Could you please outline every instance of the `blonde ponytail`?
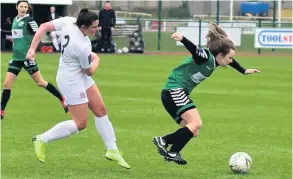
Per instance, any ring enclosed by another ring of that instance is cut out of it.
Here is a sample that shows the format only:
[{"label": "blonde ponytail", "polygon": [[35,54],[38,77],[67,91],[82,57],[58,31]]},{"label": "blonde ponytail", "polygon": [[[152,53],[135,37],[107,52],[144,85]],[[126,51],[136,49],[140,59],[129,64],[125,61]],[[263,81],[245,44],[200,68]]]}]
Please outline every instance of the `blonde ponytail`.
[{"label": "blonde ponytail", "polygon": [[224,39],[228,39],[228,37],[225,31],[224,31],[216,24],[212,22],[210,22],[209,26],[209,30],[207,36],[206,34],[207,41],[207,45],[211,43],[212,41]]},{"label": "blonde ponytail", "polygon": [[229,51],[231,49],[235,50],[235,48],[234,44],[228,37],[225,31],[221,29],[218,25],[212,22],[209,25],[209,30],[207,36],[206,34],[207,42],[207,47],[211,50],[214,55],[215,56],[220,53],[226,55]]}]

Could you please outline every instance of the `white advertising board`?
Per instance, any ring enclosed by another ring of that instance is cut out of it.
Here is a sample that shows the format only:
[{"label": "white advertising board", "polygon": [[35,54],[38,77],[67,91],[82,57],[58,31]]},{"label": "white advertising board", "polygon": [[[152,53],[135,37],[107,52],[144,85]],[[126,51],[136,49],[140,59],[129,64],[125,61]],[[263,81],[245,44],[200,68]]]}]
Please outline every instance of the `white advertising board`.
[{"label": "white advertising board", "polygon": [[292,48],[292,29],[285,29],[275,28],[267,29],[261,28],[255,30],[255,48]]},{"label": "white advertising board", "polygon": [[[219,27],[223,27],[228,28],[228,27],[233,28],[241,28],[243,34],[254,34],[255,30],[256,27],[257,29],[257,24],[254,22],[237,22],[239,21],[233,22],[234,23],[228,22],[223,21],[219,23]],[[192,22],[188,22],[187,25],[189,27],[199,27],[199,22],[197,21],[190,21]],[[202,22],[201,25],[203,27],[208,27],[208,24],[210,24],[206,22]]]},{"label": "white advertising board", "polygon": [[242,29],[242,33],[245,34],[254,34],[255,30],[257,26],[256,23],[244,22],[236,22],[230,23],[232,22],[228,22],[226,23],[220,23],[219,26],[222,27],[227,27],[236,28],[234,27],[240,28]]},{"label": "white advertising board", "polygon": [[[199,28],[197,27],[177,27],[175,31],[180,32],[188,39],[193,43],[196,45],[199,45]],[[228,36],[233,42],[235,46],[240,46],[241,44],[241,28],[222,28],[227,34]],[[207,39],[205,38],[208,32],[208,28],[206,27],[205,27],[201,29],[201,45],[206,45],[207,41]],[[184,45],[180,42],[176,42],[176,45]]]}]

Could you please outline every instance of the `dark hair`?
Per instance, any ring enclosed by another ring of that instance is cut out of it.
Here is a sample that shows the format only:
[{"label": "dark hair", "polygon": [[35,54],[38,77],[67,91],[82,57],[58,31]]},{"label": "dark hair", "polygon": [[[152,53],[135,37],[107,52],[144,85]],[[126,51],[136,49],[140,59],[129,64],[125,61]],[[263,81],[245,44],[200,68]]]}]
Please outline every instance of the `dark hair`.
[{"label": "dark hair", "polygon": [[27,0],[18,0],[16,4],[17,7],[21,2],[24,2],[28,4],[28,9],[27,14],[33,15],[32,14],[32,7]]},{"label": "dark hair", "polygon": [[18,0],[16,4],[17,7],[21,2],[26,2],[29,6],[29,2],[26,0]]},{"label": "dark hair", "polygon": [[99,19],[97,14],[95,12],[91,11],[88,10],[88,8],[85,8],[81,9],[79,14],[77,18],[76,24],[79,28],[83,25],[87,27],[88,27],[95,21]]},{"label": "dark hair", "polygon": [[209,30],[207,36],[206,35],[207,41],[207,46],[210,50],[214,56],[216,56],[220,53],[224,54],[222,55],[227,55],[230,51],[231,49],[235,50],[236,49],[234,44],[228,37],[225,31],[224,31],[214,23],[210,23],[209,26]]}]

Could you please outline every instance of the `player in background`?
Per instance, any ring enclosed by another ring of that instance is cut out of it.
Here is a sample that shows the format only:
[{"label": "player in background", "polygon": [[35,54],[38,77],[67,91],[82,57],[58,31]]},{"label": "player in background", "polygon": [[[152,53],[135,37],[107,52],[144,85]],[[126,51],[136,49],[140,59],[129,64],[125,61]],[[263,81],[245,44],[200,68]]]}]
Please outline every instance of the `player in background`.
[{"label": "player in background", "polygon": [[[171,38],[184,44],[184,45],[193,56],[187,58],[183,63],[174,69],[168,78],[167,82],[161,93],[161,100],[166,110],[181,127],[175,132],[167,135],[153,138],[153,141],[157,148],[159,153],[168,161],[173,161],[179,164],[183,165],[187,164],[187,161],[183,159],[180,153],[183,148],[190,140],[190,139],[199,135],[199,131],[202,126],[202,120],[196,107],[189,95],[195,87],[212,74],[216,67],[220,66],[225,67],[229,65],[241,73],[246,75],[260,72],[259,70],[253,69],[245,69],[234,59],[235,53],[235,47],[232,41],[228,38],[226,33],[214,23],[211,23],[209,27],[209,31],[207,35],[207,49],[200,48],[195,45],[186,38],[179,32],[172,34]],[[167,147],[172,145],[169,151]]]},{"label": "player in background", "polygon": [[94,36],[98,28],[98,15],[84,7],[80,12],[77,19],[69,17],[60,18],[46,23],[42,24],[36,34],[33,40],[27,56],[32,62],[35,57],[35,52],[37,45],[46,33],[52,31],[61,31],[61,56],[59,62],[59,66],[56,79],[58,86],[65,98],[72,116],[72,120],[62,121],[49,130],[32,138],[33,139],[36,155],[40,162],[45,162],[45,148],[47,143],[60,139],[68,137],[86,128],[88,124],[88,108],[94,113],[96,128],[105,143],[107,150],[105,157],[110,160],[116,161],[122,167],[129,169],[130,167],[122,157],[117,147],[115,133],[112,124],[109,120],[104,102],[100,92],[91,76],[95,73],[98,67],[100,59],[96,54],[91,51],[92,49],[90,40],[88,36]]},{"label": "player in background", "polygon": [[14,18],[12,26],[13,50],[13,54],[12,59],[9,63],[8,70],[6,74],[6,78],[4,84],[4,88],[2,93],[1,102],[1,119],[4,119],[5,111],[6,106],[10,98],[11,94],[11,88],[17,77],[22,68],[23,68],[28,72],[39,87],[43,87],[60,100],[60,101],[66,113],[68,109],[64,102],[64,99],[58,90],[50,83],[44,80],[40,72],[36,61],[31,61],[26,59],[26,56],[35,32],[38,30],[38,25],[29,14],[30,6],[27,0],[19,0],[16,5],[16,8],[19,14]]}]

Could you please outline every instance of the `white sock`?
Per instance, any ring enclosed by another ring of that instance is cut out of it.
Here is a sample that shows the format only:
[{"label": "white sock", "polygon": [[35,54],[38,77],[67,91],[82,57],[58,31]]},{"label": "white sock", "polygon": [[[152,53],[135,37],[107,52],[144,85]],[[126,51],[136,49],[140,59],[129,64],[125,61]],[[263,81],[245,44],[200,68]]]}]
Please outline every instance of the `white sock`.
[{"label": "white sock", "polygon": [[97,130],[101,136],[105,144],[107,149],[110,150],[117,149],[115,133],[111,122],[109,120],[108,115],[106,115],[102,117],[95,117],[95,125]]},{"label": "white sock", "polygon": [[68,121],[64,121],[60,123],[59,123],[49,130],[42,134],[41,135],[40,137],[43,142],[48,143],[55,140],[65,138],[70,136],[73,134],[78,132],[79,131],[74,121],[72,120],[66,120]]},{"label": "white sock", "polygon": [[59,51],[59,47],[57,38],[53,38],[52,41],[54,46],[57,51]]}]

